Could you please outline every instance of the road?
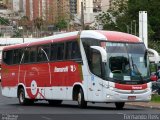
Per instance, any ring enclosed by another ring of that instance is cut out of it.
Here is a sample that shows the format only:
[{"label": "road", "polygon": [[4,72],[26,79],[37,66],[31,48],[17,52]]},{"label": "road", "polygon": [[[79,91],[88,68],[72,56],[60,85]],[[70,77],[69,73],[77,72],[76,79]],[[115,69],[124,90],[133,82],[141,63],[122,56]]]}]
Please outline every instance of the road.
[{"label": "road", "polygon": [[[2,96],[0,91],[0,112],[1,114],[0,119],[5,120],[33,120],[65,120],[63,119],[69,120],[67,119],[74,120],[88,120],[90,119],[95,120],[99,119],[100,120],[110,120],[120,120],[137,119],[134,117],[143,117],[143,120],[146,118],[152,120],[154,120],[153,118],[155,118],[155,120],[158,120],[160,119],[160,110],[156,109],[145,108],[127,105],[125,107],[123,110],[116,110],[114,104],[97,103],[95,104],[89,103],[87,109],[82,109],[78,108],[77,103],[78,102],[72,101],[63,101],[62,105],[60,106],[49,106],[48,102],[44,101],[40,101],[31,106],[23,106],[19,105],[18,100],[17,98],[7,98]],[[137,115],[138,116],[133,116],[133,115]]]}]

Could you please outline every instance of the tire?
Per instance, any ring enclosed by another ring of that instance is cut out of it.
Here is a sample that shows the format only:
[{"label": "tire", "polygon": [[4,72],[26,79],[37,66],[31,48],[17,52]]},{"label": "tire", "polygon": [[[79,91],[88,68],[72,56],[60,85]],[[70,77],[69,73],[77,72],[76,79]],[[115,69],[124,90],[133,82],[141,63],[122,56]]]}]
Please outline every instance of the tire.
[{"label": "tire", "polygon": [[123,108],[125,104],[125,102],[117,102],[115,103],[116,109],[120,110],[123,109]]},{"label": "tire", "polygon": [[18,92],[18,96],[19,104],[22,105],[32,105],[34,102],[34,100],[26,99],[25,96],[25,92],[23,88],[20,88]]},{"label": "tire", "polygon": [[78,105],[80,108],[86,108],[87,107],[87,103],[84,99],[84,94],[82,89],[80,88],[79,92],[77,97]]},{"label": "tire", "polygon": [[61,105],[62,101],[63,100],[48,100],[49,104],[52,105],[57,106]]}]

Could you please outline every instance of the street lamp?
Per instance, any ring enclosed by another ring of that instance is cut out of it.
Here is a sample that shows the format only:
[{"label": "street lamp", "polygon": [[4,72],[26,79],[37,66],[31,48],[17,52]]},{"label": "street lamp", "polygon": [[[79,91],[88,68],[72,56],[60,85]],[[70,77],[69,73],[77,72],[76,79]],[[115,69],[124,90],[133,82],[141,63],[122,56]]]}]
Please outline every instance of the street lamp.
[{"label": "street lamp", "polygon": [[18,29],[22,30],[23,43],[24,43],[24,30],[22,26],[18,27]]},{"label": "street lamp", "polygon": [[135,30],[135,34],[136,36],[136,20],[133,20],[133,22],[135,23],[134,26]]}]

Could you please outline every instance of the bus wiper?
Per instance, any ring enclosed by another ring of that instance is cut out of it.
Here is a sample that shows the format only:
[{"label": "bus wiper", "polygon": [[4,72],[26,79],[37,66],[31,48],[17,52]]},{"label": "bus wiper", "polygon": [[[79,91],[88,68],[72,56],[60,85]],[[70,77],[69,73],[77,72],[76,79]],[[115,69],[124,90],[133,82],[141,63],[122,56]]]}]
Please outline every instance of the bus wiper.
[{"label": "bus wiper", "polygon": [[[142,76],[136,64],[134,64],[132,56],[130,56],[130,58],[132,63],[131,76],[133,71],[133,74],[137,74],[137,72],[140,77],[141,81],[144,81]],[[136,67],[136,71],[135,69]]]}]

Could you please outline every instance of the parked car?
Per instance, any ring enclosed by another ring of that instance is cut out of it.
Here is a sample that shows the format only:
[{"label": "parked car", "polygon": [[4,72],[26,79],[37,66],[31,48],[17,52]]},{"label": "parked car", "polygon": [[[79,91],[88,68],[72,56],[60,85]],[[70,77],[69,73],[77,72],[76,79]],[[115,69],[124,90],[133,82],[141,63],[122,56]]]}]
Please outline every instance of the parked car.
[{"label": "parked car", "polygon": [[151,81],[157,81],[158,79],[157,72],[152,72],[150,78]]},{"label": "parked car", "polygon": [[152,82],[152,92],[154,93],[158,93],[160,96],[160,79],[159,79],[156,81]]},{"label": "parked car", "polygon": [[152,72],[150,78],[150,79],[152,82],[152,92],[154,93],[158,93],[160,96],[160,70],[156,72]]}]

